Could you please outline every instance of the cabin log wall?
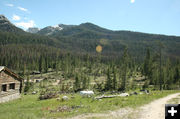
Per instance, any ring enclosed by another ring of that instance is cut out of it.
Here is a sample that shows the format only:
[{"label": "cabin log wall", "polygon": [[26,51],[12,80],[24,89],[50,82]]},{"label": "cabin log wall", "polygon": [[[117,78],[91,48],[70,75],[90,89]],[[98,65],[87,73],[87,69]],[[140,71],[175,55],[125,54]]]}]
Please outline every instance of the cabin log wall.
[{"label": "cabin log wall", "polygon": [[[20,83],[22,83],[10,74],[9,73],[5,71],[1,71],[0,74],[0,103],[3,102],[5,102],[11,100],[16,99],[20,97]],[[15,89],[9,89],[10,84],[13,84],[11,83],[15,83]],[[6,84],[7,88],[6,86],[6,91],[2,91],[2,85],[3,85]]]}]

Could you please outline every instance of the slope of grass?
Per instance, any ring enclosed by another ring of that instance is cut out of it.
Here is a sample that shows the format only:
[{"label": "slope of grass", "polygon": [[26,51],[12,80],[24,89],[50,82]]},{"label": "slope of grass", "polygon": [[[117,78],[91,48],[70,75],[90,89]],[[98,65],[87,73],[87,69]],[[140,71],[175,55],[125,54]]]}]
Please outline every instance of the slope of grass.
[{"label": "slope of grass", "polygon": [[[52,99],[39,101],[38,99],[38,95],[24,95],[19,99],[5,103],[0,104],[0,119],[35,119],[42,118],[63,117],[61,118],[69,117],[84,113],[91,113],[104,112],[110,110],[114,110],[125,107],[133,107],[133,108],[150,102],[154,100],[165,96],[172,93],[179,92],[177,91],[161,91],[163,92],[158,91],[154,91],[149,94],[149,95],[145,94],[141,95],[137,95],[126,97],[118,97],[109,99],[95,100],[92,98],[84,98],[77,94],[74,95],[74,98],[70,98],[72,95],[69,94],[67,95],[70,99],[67,101],[57,101],[56,99]],[[57,110],[58,108],[63,106],[72,107],[80,106],[79,108],[71,109],[67,111],[61,112],[51,112],[51,110]],[[64,95],[60,95],[61,98]]]}]

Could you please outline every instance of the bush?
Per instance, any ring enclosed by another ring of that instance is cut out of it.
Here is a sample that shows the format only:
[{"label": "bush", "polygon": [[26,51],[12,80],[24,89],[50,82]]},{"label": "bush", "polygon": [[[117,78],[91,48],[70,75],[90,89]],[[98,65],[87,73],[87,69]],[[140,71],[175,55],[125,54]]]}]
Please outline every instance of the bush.
[{"label": "bush", "polygon": [[24,92],[26,93],[30,91],[30,89],[34,88],[33,87],[33,83],[28,81],[28,82],[25,83]]},{"label": "bush", "polygon": [[57,98],[58,97],[58,93],[53,91],[49,91],[47,88],[46,91],[42,91],[40,94],[39,99],[42,100],[54,98]]},{"label": "bush", "polygon": [[143,90],[147,89],[149,86],[149,81],[147,79],[142,87]]}]

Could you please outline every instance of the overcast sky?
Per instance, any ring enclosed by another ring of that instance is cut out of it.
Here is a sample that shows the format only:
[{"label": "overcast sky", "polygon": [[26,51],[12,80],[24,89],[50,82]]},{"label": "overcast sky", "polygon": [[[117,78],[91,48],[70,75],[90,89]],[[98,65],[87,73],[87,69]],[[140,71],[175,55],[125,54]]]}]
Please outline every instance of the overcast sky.
[{"label": "overcast sky", "polygon": [[50,25],[63,24],[74,24],[76,25],[87,22],[91,22],[102,27],[113,30],[126,30],[143,32],[150,33],[171,35],[175,35],[180,36],[180,0],[0,0],[0,14],[4,15],[13,23],[17,26],[26,29],[30,27],[37,27],[42,28]]}]

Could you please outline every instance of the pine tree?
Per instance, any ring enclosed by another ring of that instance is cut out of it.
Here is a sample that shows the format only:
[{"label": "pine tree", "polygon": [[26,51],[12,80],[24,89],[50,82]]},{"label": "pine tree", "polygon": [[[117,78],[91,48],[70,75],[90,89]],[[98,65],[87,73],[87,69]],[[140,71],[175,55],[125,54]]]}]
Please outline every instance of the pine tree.
[{"label": "pine tree", "polygon": [[65,92],[65,84],[63,82],[61,86],[61,91],[64,92]]},{"label": "pine tree", "polygon": [[26,72],[26,65],[24,63],[23,68],[23,78],[25,76]]},{"label": "pine tree", "polygon": [[82,86],[83,84],[83,89],[86,89],[87,87],[87,77],[85,76],[83,76],[83,80],[82,78],[83,82],[83,83]]},{"label": "pine tree", "polygon": [[24,92],[28,92],[31,86],[30,82],[29,81],[29,74],[28,72],[27,80],[25,84],[24,91]]},{"label": "pine tree", "polygon": [[178,83],[179,89],[180,87],[180,66],[179,65],[180,63],[177,61],[175,68],[174,75],[174,83]]},{"label": "pine tree", "polygon": [[107,77],[106,81],[105,90],[111,90],[112,88],[112,81],[110,71],[110,67],[108,67],[107,72]]},{"label": "pine tree", "polygon": [[146,80],[148,76],[149,79],[151,72],[150,73],[151,67],[151,57],[149,48],[148,47],[146,54],[146,56],[144,61],[144,65],[143,69],[144,67],[143,71],[145,72],[143,72],[145,76],[145,78]]},{"label": "pine tree", "polygon": [[[49,68],[48,62],[48,58],[46,56],[45,61],[45,67],[44,68],[46,74],[48,71],[48,66]],[[40,62],[42,63],[42,61]],[[43,65],[44,64],[42,64],[42,65]]]},{"label": "pine tree", "polygon": [[79,90],[80,89],[80,85],[81,83],[78,75],[76,73],[75,81],[74,86],[75,84],[75,90]]},{"label": "pine tree", "polygon": [[42,74],[43,66],[43,58],[44,57],[40,56],[39,63],[39,70]]},{"label": "pine tree", "polygon": [[90,77],[88,77],[87,80],[87,89],[91,88],[90,87]]},{"label": "pine tree", "polygon": [[113,89],[116,90],[117,88],[117,79],[116,74],[117,76],[116,71],[116,69],[114,65],[113,70]]},{"label": "pine tree", "polygon": [[159,76],[159,84],[160,88],[159,86],[160,90],[162,90],[163,79],[162,78],[162,51],[163,45],[160,41],[159,44],[159,73],[160,71]]},{"label": "pine tree", "polygon": [[128,59],[129,61],[128,56],[128,51],[127,46],[124,50],[123,58],[122,65],[122,69],[123,67],[122,71],[123,71],[122,77],[121,90],[126,91],[126,87],[127,83],[126,85],[127,80],[127,76],[128,66],[128,61],[129,63]]}]

